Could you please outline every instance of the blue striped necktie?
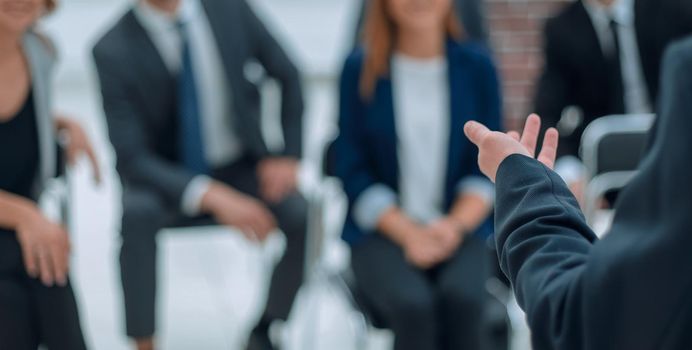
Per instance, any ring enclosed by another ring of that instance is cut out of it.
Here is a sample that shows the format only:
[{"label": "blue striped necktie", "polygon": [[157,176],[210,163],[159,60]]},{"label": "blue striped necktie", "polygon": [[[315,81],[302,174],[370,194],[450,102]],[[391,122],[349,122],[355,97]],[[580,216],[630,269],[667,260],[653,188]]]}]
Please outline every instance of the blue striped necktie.
[{"label": "blue striped necktie", "polygon": [[177,26],[181,37],[182,48],[181,65],[178,77],[178,116],[179,120],[178,131],[178,135],[179,155],[186,169],[196,174],[209,174],[209,167],[206,160],[202,135],[199,103],[192,59],[189,46],[189,42],[184,23],[178,22]]}]

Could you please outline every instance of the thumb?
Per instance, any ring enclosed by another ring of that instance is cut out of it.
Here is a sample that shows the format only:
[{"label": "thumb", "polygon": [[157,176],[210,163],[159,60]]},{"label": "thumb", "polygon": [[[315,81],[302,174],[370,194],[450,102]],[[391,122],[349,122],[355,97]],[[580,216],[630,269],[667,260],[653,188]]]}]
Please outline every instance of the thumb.
[{"label": "thumb", "polygon": [[490,135],[490,130],[483,125],[475,121],[470,121],[465,124],[464,130],[465,134],[469,140],[473,143],[478,146],[489,133]]}]

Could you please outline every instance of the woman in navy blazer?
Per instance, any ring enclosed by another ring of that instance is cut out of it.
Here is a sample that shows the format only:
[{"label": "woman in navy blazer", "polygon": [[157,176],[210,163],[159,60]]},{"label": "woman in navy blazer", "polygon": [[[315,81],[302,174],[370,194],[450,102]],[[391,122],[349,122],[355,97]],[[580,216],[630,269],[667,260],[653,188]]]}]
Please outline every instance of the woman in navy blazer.
[{"label": "woman in navy blazer", "polygon": [[484,242],[491,229],[487,222],[493,206],[494,192],[493,184],[483,178],[477,164],[477,150],[463,135],[463,124],[470,120],[481,121],[492,129],[500,129],[501,117],[500,91],[495,67],[486,50],[478,45],[460,43],[461,25],[453,13],[450,0],[373,0],[370,5],[363,49],[358,49],[347,58],[340,84],[340,134],[334,144],[335,172],[342,181],[350,205],[342,238],[352,246],[352,267],[359,287],[379,318],[395,333],[395,349],[480,349],[486,278]]}]

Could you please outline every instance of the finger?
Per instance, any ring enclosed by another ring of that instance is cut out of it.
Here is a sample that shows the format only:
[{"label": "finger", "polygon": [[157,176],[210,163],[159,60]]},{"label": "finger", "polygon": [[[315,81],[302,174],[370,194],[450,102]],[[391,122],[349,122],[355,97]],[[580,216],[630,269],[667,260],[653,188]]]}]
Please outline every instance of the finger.
[{"label": "finger", "polygon": [[470,121],[465,124],[464,128],[464,132],[468,139],[477,146],[481,144],[482,142],[491,132],[488,128],[481,124],[475,121]]},{"label": "finger", "polygon": [[510,131],[506,133],[509,136],[513,139],[518,142],[520,142],[520,138],[521,138],[520,134],[516,131]]},{"label": "finger", "polygon": [[520,141],[532,157],[534,156],[536,151],[537,141],[540,130],[541,122],[540,118],[537,115],[533,114],[527,118],[525,125]]},{"label": "finger", "polygon": [[241,231],[241,232],[246,239],[250,241],[256,241],[256,235],[254,235],[254,231],[250,224],[246,224],[244,225],[240,225],[236,227]]},{"label": "finger", "polygon": [[557,151],[559,140],[559,133],[556,128],[551,128],[547,130],[545,135],[541,152],[538,158],[539,161],[552,170],[554,168]]},{"label": "finger", "polygon": [[51,266],[53,269],[53,275],[55,283],[61,286],[64,286],[66,282],[67,266],[67,256],[65,248],[60,240],[56,240],[50,247],[51,251],[50,258],[51,262]]},{"label": "finger", "polygon": [[76,163],[78,150],[72,145],[74,144],[70,144],[65,151],[65,152],[67,159],[67,163],[73,167]]},{"label": "finger", "polygon": [[38,268],[36,256],[36,251],[35,247],[32,243],[26,242],[22,242],[21,247],[23,260],[27,273],[30,277],[35,278],[38,276]]},{"label": "finger", "polygon": [[280,183],[274,182],[268,189],[265,198],[268,202],[272,203],[276,203],[280,201],[282,188],[281,187]]},{"label": "finger", "polygon": [[93,177],[96,183],[96,184],[100,184],[102,179],[101,175],[100,168],[96,155],[91,146],[87,146],[86,149],[86,153],[88,157],[92,167]]},{"label": "finger", "polygon": [[54,278],[53,273],[53,269],[50,256],[51,254],[50,249],[39,245],[39,249],[36,251],[40,269],[39,273],[41,281],[44,285],[49,287],[53,285]]},{"label": "finger", "polygon": [[267,235],[275,229],[277,225],[274,217],[271,213],[267,212],[262,215],[262,231]]}]

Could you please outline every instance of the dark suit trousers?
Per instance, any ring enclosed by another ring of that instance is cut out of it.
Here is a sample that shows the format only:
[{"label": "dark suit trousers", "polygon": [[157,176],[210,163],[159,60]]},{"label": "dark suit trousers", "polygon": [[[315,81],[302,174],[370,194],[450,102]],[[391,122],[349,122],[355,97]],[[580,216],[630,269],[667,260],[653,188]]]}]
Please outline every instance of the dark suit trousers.
[{"label": "dark suit trousers", "polygon": [[[120,255],[121,277],[124,295],[127,335],[134,338],[151,337],[155,331],[155,311],[157,271],[156,262],[157,247],[156,242],[157,231],[165,227],[189,226],[190,222],[199,221],[211,223],[211,218],[192,220],[183,217],[178,208],[170,208],[165,205],[162,197],[150,189],[125,185],[123,195],[122,243]],[[285,319],[289,313],[296,294],[302,282],[305,240],[307,224],[307,203],[301,195],[295,193],[276,205],[266,204],[276,217],[279,227],[287,237],[286,252],[274,271],[264,316],[265,319]],[[212,177],[258,199],[258,182],[256,171],[256,162],[245,159],[213,172]]]},{"label": "dark suit trousers", "polygon": [[477,350],[482,348],[482,327],[484,306],[488,299],[485,291],[487,254],[484,242],[477,237],[469,237],[452,257],[446,262],[428,271],[423,271],[408,263],[401,248],[390,240],[378,234],[374,234],[352,248],[352,266],[358,287],[367,304],[373,305],[373,311],[395,334],[395,350],[434,350],[438,349],[461,350]]},{"label": "dark suit trousers", "polygon": [[46,287],[37,280],[29,277],[26,272],[23,262],[21,249],[14,233],[0,230],[0,349],[23,350],[37,350],[40,344],[52,350],[75,350],[86,349],[80,324],[77,306],[72,288],[69,284],[65,287]]}]

